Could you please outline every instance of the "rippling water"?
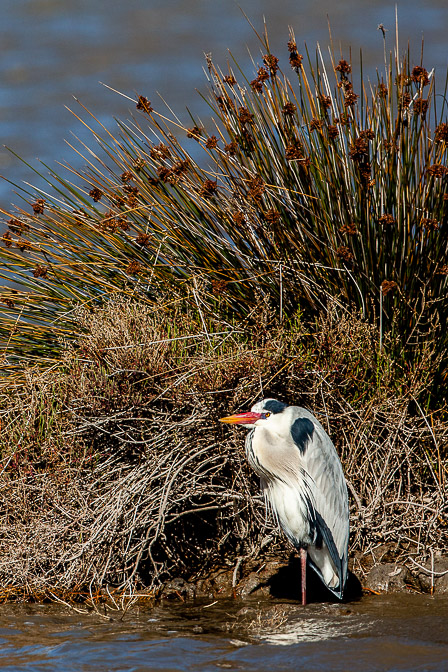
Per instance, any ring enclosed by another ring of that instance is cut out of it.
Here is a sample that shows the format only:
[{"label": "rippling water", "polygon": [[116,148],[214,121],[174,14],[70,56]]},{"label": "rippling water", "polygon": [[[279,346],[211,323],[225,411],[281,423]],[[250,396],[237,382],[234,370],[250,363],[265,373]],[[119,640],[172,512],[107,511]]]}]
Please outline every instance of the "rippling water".
[{"label": "rippling water", "polygon": [[[362,46],[367,72],[382,64],[383,44],[377,25],[382,22],[388,30],[388,42],[392,49],[395,2],[380,0],[312,0],[218,0],[128,0],[121,2],[109,0],[2,0],[0,30],[0,146],[5,145],[36,167],[36,157],[56,168],[56,161],[68,161],[79,168],[85,164],[63,141],[73,142],[72,132],[90,142],[89,134],[63,106],[77,108],[72,96],[77,96],[108,128],[114,129],[113,117],[128,118],[131,103],[100,85],[99,80],[134,98],[136,93],[147,95],[153,102],[159,92],[187,124],[186,106],[206,118],[209,112],[194,89],[207,90],[203,73],[204,52],[211,52],[218,63],[225,64],[228,48],[247,67],[251,69],[247,47],[257,56],[259,47],[251,27],[242,14],[240,6],[260,31],[264,15],[269,27],[271,49],[285,60],[289,24],[294,27],[298,44],[304,46],[305,40],[313,51],[317,40],[324,46],[328,44],[327,13],[330,19],[335,44],[352,45],[355,60]],[[448,9],[446,0],[398,0],[401,43],[404,49],[411,38],[414,60],[418,63],[421,36],[425,36],[426,66],[447,70],[446,32]],[[40,184],[40,179],[3,148],[0,152],[0,173],[15,183],[25,180]],[[13,198],[10,185],[0,180],[0,206],[7,207]]]},{"label": "rippling water", "polygon": [[210,605],[205,603],[161,606],[127,613],[122,620],[105,621],[94,614],[81,615],[67,609],[45,606],[17,607],[3,605],[0,609],[0,669],[13,671],[120,671],[135,672],[144,670],[203,671],[224,669],[260,672],[315,671],[322,670],[336,672],[359,670],[363,672],[390,671],[448,671],[448,605],[446,599],[415,595],[394,595],[366,598],[349,605],[309,605],[305,608],[288,602],[221,601]]}]

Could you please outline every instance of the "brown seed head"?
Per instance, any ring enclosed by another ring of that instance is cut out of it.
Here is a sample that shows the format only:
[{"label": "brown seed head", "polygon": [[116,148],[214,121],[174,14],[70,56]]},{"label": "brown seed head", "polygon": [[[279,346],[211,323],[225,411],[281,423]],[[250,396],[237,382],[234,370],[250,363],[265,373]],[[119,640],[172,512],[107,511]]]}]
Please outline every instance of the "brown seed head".
[{"label": "brown seed head", "polygon": [[419,98],[414,101],[413,106],[413,112],[415,116],[420,115],[424,121],[424,118],[425,120],[427,109],[428,111],[429,104],[427,99]]},{"label": "brown seed head", "polygon": [[398,284],[394,281],[384,280],[381,284],[381,290],[384,297],[387,293],[388,293],[395,290],[398,286]]},{"label": "brown seed head", "polygon": [[444,142],[448,143],[448,124],[446,123],[441,123],[436,127],[435,132],[435,140],[438,142]]},{"label": "brown seed head", "polygon": [[359,96],[352,91],[350,91],[345,95],[344,102],[345,107],[347,107],[355,105]]},{"label": "brown seed head", "polygon": [[378,86],[378,94],[380,98],[386,99],[388,95],[388,88],[382,81]]},{"label": "brown seed head", "polygon": [[297,109],[294,103],[293,103],[289,101],[282,107],[282,112],[284,116],[294,116],[295,113]]},{"label": "brown seed head", "polygon": [[12,232],[17,234],[20,235],[25,231],[29,230],[29,225],[24,222],[15,218],[13,218],[8,221],[8,227]]},{"label": "brown seed head", "polygon": [[92,198],[94,202],[96,202],[100,201],[103,195],[103,193],[99,188],[95,187],[89,191],[89,196]]},{"label": "brown seed head", "polygon": [[353,259],[354,258],[353,254],[350,249],[346,246],[340,246],[336,251],[337,256],[342,260],[347,263],[350,263]]},{"label": "brown seed head", "polygon": [[335,125],[328,125],[328,135],[329,139],[335,139],[339,134],[339,130],[337,126]]},{"label": "brown seed head", "polygon": [[410,93],[405,91],[402,96],[402,101],[403,107],[408,108],[410,104],[411,100],[411,95]]},{"label": "brown seed head", "polygon": [[206,148],[211,149],[212,149],[216,148],[218,144],[218,140],[215,135],[211,135],[206,141],[205,144]]},{"label": "brown seed head", "polygon": [[233,156],[237,153],[238,147],[238,143],[234,140],[227,144],[226,144],[224,148],[225,152],[231,156]]},{"label": "brown seed head", "polygon": [[265,184],[261,177],[257,176],[256,177],[247,181],[248,192],[247,193],[248,197],[256,201],[260,201],[263,194],[265,190]]},{"label": "brown seed head", "polygon": [[272,226],[274,226],[278,224],[280,220],[280,213],[275,209],[270,209],[264,213],[264,219]]},{"label": "brown seed head", "polygon": [[341,59],[338,64],[335,68],[335,70],[341,73],[341,76],[345,76],[351,72],[351,66],[345,59]]},{"label": "brown seed head", "polygon": [[138,245],[142,245],[144,247],[149,247],[150,243],[150,237],[147,233],[141,232],[139,232],[136,238],[136,242]]},{"label": "brown seed head", "polygon": [[245,219],[244,214],[238,211],[232,214],[233,223],[234,222],[237,226],[241,226],[244,222],[245,224]]},{"label": "brown seed head", "polygon": [[28,241],[22,238],[18,238],[16,242],[16,247],[22,251],[22,252],[26,250],[27,249],[31,249],[32,247],[31,243]]},{"label": "brown seed head", "polygon": [[304,57],[300,54],[295,50],[290,52],[289,61],[292,68],[298,70],[302,67],[303,58]]},{"label": "brown seed head", "polygon": [[428,74],[426,69],[420,66],[415,66],[412,71],[411,78],[414,83],[419,84],[425,86],[429,84],[429,79]]},{"label": "brown seed head", "polygon": [[320,104],[323,109],[327,109],[331,107],[331,96],[327,96],[325,95],[319,94],[318,97]]},{"label": "brown seed head", "polygon": [[369,154],[368,145],[368,141],[360,136],[352,142],[350,151],[349,156],[356,162],[360,162],[364,161]]},{"label": "brown seed head", "polygon": [[445,264],[440,267],[439,268],[436,272],[437,275],[441,275],[446,276],[448,275],[448,265]]},{"label": "brown seed head", "polygon": [[132,194],[136,196],[140,193],[139,192],[138,187],[127,184],[125,186],[124,184],[123,190],[125,193]]},{"label": "brown seed head", "polygon": [[130,229],[130,222],[127,220],[123,218],[119,218],[116,220],[117,222],[118,227],[124,231],[129,231]]},{"label": "brown seed head", "polygon": [[126,183],[133,179],[133,174],[129,171],[124,171],[121,175],[121,181],[124,183]]},{"label": "brown seed head", "polygon": [[143,170],[147,164],[146,161],[140,158],[135,158],[132,163],[134,170],[139,171]]},{"label": "brown seed head", "polygon": [[369,140],[375,139],[374,138],[375,136],[374,132],[370,129],[366,129],[361,131],[360,130],[359,137]]},{"label": "brown seed head", "polygon": [[312,118],[309,125],[310,131],[319,130],[321,130],[323,125],[323,124],[322,120],[316,118]]},{"label": "brown seed head", "polygon": [[122,194],[120,192],[109,197],[112,204],[118,207],[124,206],[126,202],[126,200]]},{"label": "brown seed head", "polygon": [[15,306],[14,302],[9,298],[7,297],[3,298],[2,296],[2,301],[9,309],[13,309]]},{"label": "brown seed head", "polygon": [[260,93],[263,91],[263,83],[258,78],[253,80],[250,82],[252,88],[255,92]]},{"label": "brown seed head", "polygon": [[254,115],[250,113],[248,109],[244,107],[240,107],[238,111],[238,113],[239,119],[242,124],[250,123],[253,121]]},{"label": "brown seed head", "polygon": [[380,217],[378,221],[380,225],[387,226],[391,226],[395,224],[396,224],[396,220],[393,216],[392,214],[385,213]]},{"label": "brown seed head", "polygon": [[231,110],[235,110],[235,106],[233,102],[229,96],[227,95],[223,95],[219,96],[216,96],[216,101],[219,107],[222,111],[227,112]]},{"label": "brown seed head", "polygon": [[448,172],[448,168],[447,167],[440,164],[434,164],[429,167],[428,167],[426,172],[430,175],[436,178],[440,178],[444,177],[447,173]]},{"label": "brown seed head", "polygon": [[33,276],[36,278],[46,278],[47,276],[48,268],[45,266],[43,266],[38,265],[34,268],[33,272]]},{"label": "brown seed head", "polygon": [[153,110],[153,109],[149,100],[144,96],[140,95],[138,98],[137,104],[136,105],[136,109],[141,110],[149,115]]},{"label": "brown seed head", "polygon": [[347,234],[352,236],[357,234],[358,230],[356,224],[353,222],[349,222],[341,227],[339,231],[343,234]]},{"label": "brown seed head", "polygon": [[257,74],[258,74],[257,78],[260,82],[264,82],[269,79],[269,74],[265,67],[260,67]]},{"label": "brown seed head", "polygon": [[114,233],[118,230],[118,225],[117,221],[115,217],[115,213],[111,210],[107,211],[109,212],[104,213],[103,218],[98,227],[101,231],[106,232]]},{"label": "brown seed head", "polygon": [[234,86],[237,82],[237,81],[234,76],[230,75],[226,75],[225,77],[224,75],[223,81],[230,86]]},{"label": "brown seed head", "polygon": [[399,87],[409,87],[412,82],[411,78],[409,77],[408,77],[406,73],[402,72],[402,73],[398,74],[396,78],[396,85]]},{"label": "brown seed head", "polygon": [[197,140],[202,136],[203,129],[202,129],[197,126],[195,126],[187,130],[187,138],[193,138]]},{"label": "brown seed head", "polygon": [[203,183],[199,192],[200,196],[207,198],[207,197],[211,197],[215,195],[217,191],[217,180],[215,181],[207,179]]},{"label": "brown seed head", "polygon": [[420,223],[426,230],[430,231],[434,231],[439,229],[440,225],[437,219],[433,218],[422,218]]},{"label": "brown seed head", "polygon": [[151,158],[155,160],[160,160],[172,157],[171,156],[171,152],[169,147],[162,143],[160,143],[151,148],[150,153]]},{"label": "brown seed head", "polygon": [[128,265],[126,269],[127,274],[132,275],[137,275],[140,273],[141,269],[141,264],[136,260],[132,260]]},{"label": "brown seed head", "polygon": [[247,128],[243,127],[241,130],[240,143],[243,148],[245,152],[252,152],[254,147],[254,140],[253,135],[249,132]]},{"label": "brown seed head", "polygon": [[177,176],[179,176],[185,173],[188,169],[190,165],[190,161],[187,159],[183,160],[180,160],[176,162],[172,165],[172,172]]},{"label": "brown seed head", "polygon": [[32,205],[33,210],[34,214],[43,214],[44,212],[45,200],[41,198],[36,200]]},{"label": "brown seed head", "polygon": [[274,77],[279,68],[278,65],[278,58],[271,54],[268,54],[263,57],[264,64],[268,67],[271,77]]},{"label": "brown seed head", "polygon": [[3,234],[2,239],[3,241],[5,246],[8,248],[12,246],[12,237],[10,232],[8,231],[7,231]]},{"label": "brown seed head", "polygon": [[162,166],[157,169],[158,177],[164,182],[169,182],[173,176],[173,174],[172,170],[163,166]]},{"label": "brown seed head", "polygon": [[338,118],[335,118],[334,121],[335,124],[339,124],[341,126],[346,126],[350,125],[351,121],[351,120],[348,114],[345,114]]},{"label": "brown seed head", "polygon": [[303,158],[303,154],[302,147],[300,143],[296,142],[296,143],[288,145],[285,150],[285,157],[288,161],[292,161],[299,160]]},{"label": "brown seed head", "polygon": [[384,150],[385,148],[386,152],[394,151],[398,151],[397,145],[392,141],[390,141],[386,139],[384,139],[383,142]]}]

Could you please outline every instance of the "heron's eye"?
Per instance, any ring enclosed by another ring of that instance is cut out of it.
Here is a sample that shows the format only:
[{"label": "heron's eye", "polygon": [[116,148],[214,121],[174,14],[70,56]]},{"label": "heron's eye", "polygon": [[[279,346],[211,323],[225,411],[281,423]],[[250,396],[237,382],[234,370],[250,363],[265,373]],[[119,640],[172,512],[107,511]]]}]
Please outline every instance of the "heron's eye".
[{"label": "heron's eye", "polygon": [[267,418],[271,415],[271,412],[267,411],[269,412],[265,412],[263,415],[265,420]]}]

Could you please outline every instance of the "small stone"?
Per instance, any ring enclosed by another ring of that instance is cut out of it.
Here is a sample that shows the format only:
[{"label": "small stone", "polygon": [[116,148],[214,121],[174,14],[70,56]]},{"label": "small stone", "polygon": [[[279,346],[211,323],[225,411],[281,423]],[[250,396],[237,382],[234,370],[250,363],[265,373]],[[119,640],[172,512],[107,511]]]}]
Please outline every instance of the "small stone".
[{"label": "small stone", "polygon": [[387,563],[383,564],[379,564],[372,568],[367,575],[365,583],[366,587],[374,591],[385,592],[398,592],[406,590],[408,586],[413,584],[412,576],[409,570],[403,565],[396,563]]},{"label": "small stone", "polygon": [[183,578],[177,577],[166,583],[163,588],[162,595],[163,598],[173,599],[177,599],[183,601],[186,599],[194,599],[194,586],[188,583]]},{"label": "small stone", "polygon": [[258,596],[262,595],[266,596],[270,596],[270,580],[284,564],[273,560],[273,562],[267,562],[260,570],[252,572],[247,576],[242,578],[236,588],[237,595],[244,598],[254,594]]},{"label": "small stone", "polygon": [[[434,594],[448,593],[448,561],[448,557],[443,556],[434,558],[433,567],[431,561],[429,561],[424,564],[425,570],[420,570],[417,576],[424,592],[431,592],[431,588],[433,585]],[[433,582],[431,579],[431,572],[434,571]],[[447,572],[441,576],[437,576],[442,573]]]}]

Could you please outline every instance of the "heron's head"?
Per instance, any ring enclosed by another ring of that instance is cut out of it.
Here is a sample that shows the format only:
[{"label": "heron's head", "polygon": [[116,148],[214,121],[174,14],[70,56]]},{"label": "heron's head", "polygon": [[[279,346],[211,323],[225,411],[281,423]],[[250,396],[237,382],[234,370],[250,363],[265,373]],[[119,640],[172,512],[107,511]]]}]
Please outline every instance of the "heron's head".
[{"label": "heron's head", "polygon": [[220,422],[231,424],[240,424],[252,428],[267,425],[273,422],[274,418],[277,414],[282,413],[287,407],[287,405],[274,399],[266,399],[258,402],[253,406],[249,412],[243,412],[228,416],[220,419]]}]

